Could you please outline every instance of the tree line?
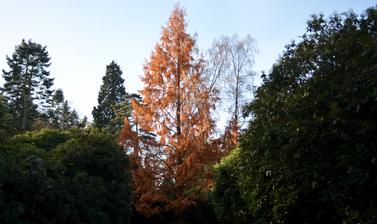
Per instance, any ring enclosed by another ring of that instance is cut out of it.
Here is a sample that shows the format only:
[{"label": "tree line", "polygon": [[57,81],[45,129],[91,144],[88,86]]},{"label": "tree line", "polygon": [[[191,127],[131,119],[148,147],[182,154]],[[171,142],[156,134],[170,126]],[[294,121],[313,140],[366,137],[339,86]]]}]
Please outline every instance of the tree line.
[{"label": "tree line", "polygon": [[[308,22],[306,31],[298,42],[291,42],[269,72],[261,72],[262,84],[258,87],[253,86],[253,78],[257,75],[253,68],[256,44],[249,34],[244,39],[237,36],[218,38],[204,55],[197,52],[196,37],[186,31],[185,11],[177,5],[161,33],[161,37],[144,66],[143,87],[138,93],[128,93],[124,86],[123,71],[114,60],[107,67],[98,96],[98,104],[92,109],[93,123],[88,123],[85,117],[81,119],[65,98],[62,89],[51,89],[54,83],[48,70],[50,60],[46,47],[34,42],[22,40],[11,57],[6,57],[9,69],[3,70],[4,85],[1,89],[0,122],[0,220],[5,223],[372,223],[377,220],[375,191],[377,170],[376,157],[377,48],[377,9],[373,6],[359,16],[352,12],[333,15],[327,18],[322,15],[313,16]],[[218,125],[219,118],[227,121],[223,128]]]}]

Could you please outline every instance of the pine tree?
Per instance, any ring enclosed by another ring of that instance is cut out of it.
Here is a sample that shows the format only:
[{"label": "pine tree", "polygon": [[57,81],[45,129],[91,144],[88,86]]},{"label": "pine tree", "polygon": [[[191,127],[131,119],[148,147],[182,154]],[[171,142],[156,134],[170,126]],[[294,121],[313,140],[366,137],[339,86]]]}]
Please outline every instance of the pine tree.
[{"label": "pine tree", "polygon": [[119,111],[120,104],[125,100],[126,93],[124,85],[124,80],[121,76],[122,72],[118,64],[113,61],[106,67],[106,73],[102,80],[103,80],[98,96],[98,105],[93,108],[92,114],[94,119],[94,123],[96,127],[101,128],[107,128],[111,131],[119,130],[119,126],[122,124],[123,117],[120,122],[120,125],[112,120],[116,117],[117,110]]},{"label": "pine tree", "polygon": [[[141,102],[132,101],[134,112],[133,121],[139,128],[133,132],[127,118],[119,139],[127,148],[133,150],[132,156],[135,193],[137,210],[147,216],[166,211],[183,212],[190,206],[201,200],[211,186],[212,182],[211,175],[211,164],[216,160],[216,152],[210,146],[209,138],[214,127],[214,123],[211,117],[211,113],[216,99],[211,93],[203,77],[203,69],[204,63],[201,58],[194,59],[195,39],[186,32],[185,11],[176,6],[169,19],[167,27],[163,28],[162,36],[145,68],[143,77],[144,87],[140,92],[142,96]],[[151,135],[144,135],[144,133],[154,133]]]},{"label": "pine tree", "polygon": [[48,112],[49,122],[51,123],[53,128],[60,128],[64,129],[71,128],[81,128],[86,125],[86,117],[84,117],[81,121],[76,110],[72,109],[71,108],[67,100],[65,100],[64,95],[62,89],[57,89],[54,94],[52,98],[52,105]]},{"label": "pine tree", "polygon": [[50,76],[50,72],[46,70],[50,65],[50,58],[46,49],[46,47],[34,42],[22,40],[21,44],[16,47],[14,52],[11,57],[6,56],[7,63],[9,67],[9,71],[3,70],[3,77],[5,81],[3,89],[4,95],[9,103],[12,113],[16,128],[21,131],[30,130],[34,120],[39,113],[44,113],[50,104],[52,92],[51,88],[54,79],[49,77]]}]

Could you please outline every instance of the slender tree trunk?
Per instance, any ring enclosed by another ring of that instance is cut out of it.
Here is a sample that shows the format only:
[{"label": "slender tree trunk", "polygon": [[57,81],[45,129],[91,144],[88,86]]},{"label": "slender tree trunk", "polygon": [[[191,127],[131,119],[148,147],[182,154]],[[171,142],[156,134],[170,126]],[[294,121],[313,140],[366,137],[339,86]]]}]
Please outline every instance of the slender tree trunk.
[{"label": "slender tree trunk", "polygon": [[23,93],[22,111],[21,126],[21,130],[25,131],[26,129],[26,123],[28,111],[27,106],[27,102],[30,96],[31,80],[31,74],[29,77],[29,66],[27,62],[26,67],[26,68],[24,80]]},{"label": "slender tree trunk", "polygon": [[[181,145],[180,141],[181,135],[181,111],[181,94],[180,85],[181,77],[180,52],[178,53],[177,62],[177,81],[176,85],[177,91],[177,99],[176,118],[176,122],[177,128],[176,126],[177,134],[177,139],[178,145]],[[178,165],[182,163],[183,161],[182,157],[182,153],[180,149],[177,149],[177,159],[176,161]],[[178,43],[179,45],[179,40]]]},{"label": "slender tree trunk", "polygon": [[234,120],[235,124],[237,127],[237,133],[238,131],[239,114],[239,93],[240,95],[239,90],[239,74],[240,73],[236,74],[236,81],[235,98],[235,103],[234,116]]},{"label": "slender tree trunk", "polygon": [[176,111],[177,129],[177,133],[178,139],[181,134],[181,120],[180,116],[181,106],[181,98],[180,94],[181,94],[180,88],[181,70],[180,62],[180,58],[178,54],[178,60],[177,58],[178,63],[177,68],[177,82],[176,86],[177,90],[177,106]]},{"label": "slender tree trunk", "polygon": [[24,130],[26,129],[26,125],[27,111],[26,106],[27,102],[26,97],[27,99],[26,92],[26,86],[23,92],[23,97],[22,112],[21,126],[21,130],[25,131]]}]

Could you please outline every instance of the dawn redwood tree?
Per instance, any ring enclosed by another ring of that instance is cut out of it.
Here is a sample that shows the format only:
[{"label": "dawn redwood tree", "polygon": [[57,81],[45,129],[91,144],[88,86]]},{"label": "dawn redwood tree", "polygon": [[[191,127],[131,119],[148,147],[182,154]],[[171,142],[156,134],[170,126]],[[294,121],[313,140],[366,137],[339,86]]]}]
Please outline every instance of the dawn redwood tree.
[{"label": "dawn redwood tree", "polygon": [[205,198],[206,193],[212,187],[212,175],[211,166],[217,158],[217,151],[211,144],[209,139],[214,127],[214,123],[211,117],[211,112],[217,99],[211,92],[203,76],[204,61],[200,58],[194,59],[195,43],[195,38],[186,32],[185,11],[177,6],[171,14],[167,26],[163,28],[160,41],[156,45],[151,57],[144,68],[144,75],[142,79],[144,87],[140,92],[142,96],[141,102],[132,101],[134,112],[133,121],[137,126],[137,130],[133,132],[127,118],[119,139],[127,148],[134,148],[132,157],[135,193],[135,206],[137,210],[147,216],[162,212],[171,211],[178,213],[185,211],[188,207]]},{"label": "dawn redwood tree", "polygon": [[103,80],[103,84],[101,85],[99,94],[98,95],[98,105],[93,108],[92,114],[94,119],[94,123],[96,127],[101,128],[107,128],[111,130],[114,129],[112,121],[116,116],[116,109],[125,99],[126,93],[124,85],[124,80],[121,76],[122,72],[119,65],[113,61],[106,67],[106,73],[102,80]]},{"label": "dawn redwood tree", "polygon": [[3,77],[5,81],[3,88],[4,95],[9,103],[10,108],[12,112],[13,118],[17,129],[23,131],[30,129],[34,120],[40,112],[44,112],[51,102],[51,96],[53,92],[51,88],[54,79],[49,77],[50,73],[47,69],[50,65],[50,58],[46,49],[46,47],[34,42],[22,40],[21,44],[16,47],[14,52],[11,57],[7,56],[6,58],[9,69],[8,71],[3,70]]}]

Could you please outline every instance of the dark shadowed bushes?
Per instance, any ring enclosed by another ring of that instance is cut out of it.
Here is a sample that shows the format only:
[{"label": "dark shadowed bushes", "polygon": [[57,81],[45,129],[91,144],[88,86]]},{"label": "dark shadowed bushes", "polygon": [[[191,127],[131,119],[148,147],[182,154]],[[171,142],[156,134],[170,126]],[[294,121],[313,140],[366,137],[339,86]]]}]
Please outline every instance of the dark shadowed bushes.
[{"label": "dark shadowed bushes", "polygon": [[13,137],[9,144],[2,146],[0,152],[0,223],[129,223],[131,211],[131,195],[130,176],[128,172],[128,157],[115,142],[108,136],[104,134],[75,130],[64,131],[56,130],[42,130],[38,132],[32,132]]}]

